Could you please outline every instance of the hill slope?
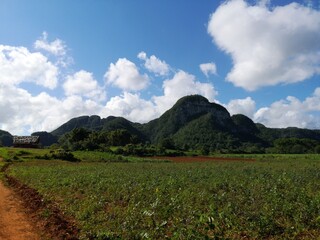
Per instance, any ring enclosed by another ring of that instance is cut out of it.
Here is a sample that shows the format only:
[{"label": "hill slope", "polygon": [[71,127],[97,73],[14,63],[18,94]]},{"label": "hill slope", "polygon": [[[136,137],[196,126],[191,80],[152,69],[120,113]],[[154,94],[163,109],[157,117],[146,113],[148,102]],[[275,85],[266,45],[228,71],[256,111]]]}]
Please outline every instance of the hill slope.
[{"label": "hill slope", "polygon": [[161,117],[143,125],[143,130],[149,138],[151,142],[155,143],[164,138],[167,138],[172,136],[191,122],[211,112],[212,117],[211,120],[216,129],[220,129],[222,131],[232,131],[234,125],[227,110],[220,105],[214,103],[210,103],[207,99],[201,96],[197,95],[193,95],[191,96],[183,97],[170,109],[164,113]]},{"label": "hill slope", "polygon": [[247,145],[254,146],[260,148],[272,146],[274,140],[280,138],[306,138],[320,141],[320,130],[314,130],[292,128],[280,129],[268,128],[260,124],[255,124],[251,119],[244,115],[238,114],[231,116],[227,110],[222,106],[215,103],[211,103],[204,97],[197,95],[192,95],[181,98],[172,108],[167,111],[160,117],[145,124],[134,123],[124,118],[111,116],[104,119],[97,116],[84,116],[72,119],[52,132],[53,135],[59,137],[68,132],[80,127],[95,131],[110,131],[118,129],[126,129],[130,134],[138,136],[143,142],[148,141],[156,145],[163,140],[168,139],[172,140],[177,147],[181,148],[185,148],[189,147],[194,148],[207,147],[212,150],[236,148]]},{"label": "hill slope", "polygon": [[[108,132],[119,129],[124,129],[132,135],[137,136],[140,142],[149,142],[155,144],[168,140],[180,149],[199,149],[204,147],[211,150],[223,150],[230,151],[238,149],[250,149],[250,152],[259,151],[268,147],[272,147],[275,140],[285,138],[310,139],[320,143],[320,130],[314,130],[294,128],[291,127],[282,129],[268,128],[261,124],[255,123],[249,118],[241,114],[230,116],[229,112],[222,106],[215,103],[211,103],[204,97],[197,95],[182,97],[175,105],[161,116],[145,124],[134,123],[124,118],[110,116],[106,118],[102,118],[98,116],[83,116],[71,119],[50,133],[46,132],[38,132],[31,134],[40,136],[42,146],[48,146],[57,142],[60,137],[69,132],[77,128],[84,128],[91,131],[104,132]],[[0,130],[0,144],[7,146],[12,146],[12,134]]]}]

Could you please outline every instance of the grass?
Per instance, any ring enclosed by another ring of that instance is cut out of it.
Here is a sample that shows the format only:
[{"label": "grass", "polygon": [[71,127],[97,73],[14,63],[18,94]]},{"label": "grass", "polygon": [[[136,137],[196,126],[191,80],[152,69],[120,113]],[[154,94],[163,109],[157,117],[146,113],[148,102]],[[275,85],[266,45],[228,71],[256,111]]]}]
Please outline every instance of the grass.
[{"label": "grass", "polygon": [[[72,163],[60,161],[29,161],[11,166],[10,173],[21,181],[38,190],[46,199],[56,202],[64,212],[75,219],[81,229],[81,239],[211,239],[239,239],[243,238],[256,239],[312,239],[320,235],[320,155],[255,155],[256,162],[235,162],[191,163],[185,164],[149,162],[121,163],[83,161],[79,163]],[[76,152],[75,155],[90,158],[90,154],[95,153]],[[98,159],[105,156],[101,153],[97,153]]]}]

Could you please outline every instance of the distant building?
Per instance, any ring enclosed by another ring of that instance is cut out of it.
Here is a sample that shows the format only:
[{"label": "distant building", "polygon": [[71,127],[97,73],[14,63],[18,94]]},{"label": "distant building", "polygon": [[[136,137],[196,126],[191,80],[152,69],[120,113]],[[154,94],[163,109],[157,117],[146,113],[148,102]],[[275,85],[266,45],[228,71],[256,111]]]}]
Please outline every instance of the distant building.
[{"label": "distant building", "polygon": [[13,145],[14,147],[25,148],[38,148],[39,146],[40,141],[40,137],[38,136],[13,136]]}]

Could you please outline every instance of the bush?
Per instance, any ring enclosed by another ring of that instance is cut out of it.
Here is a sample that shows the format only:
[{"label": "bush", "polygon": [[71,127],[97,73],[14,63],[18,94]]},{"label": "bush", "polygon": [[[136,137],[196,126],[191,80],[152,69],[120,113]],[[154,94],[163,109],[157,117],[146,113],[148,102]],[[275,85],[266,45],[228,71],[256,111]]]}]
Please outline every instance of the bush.
[{"label": "bush", "polygon": [[58,159],[74,162],[76,162],[81,161],[79,159],[75,158],[73,154],[71,152],[61,149],[56,150],[53,154],[52,152],[52,158],[54,159]]},{"label": "bush", "polygon": [[51,150],[49,154],[39,155],[35,156],[36,159],[53,160],[51,159],[63,160],[73,162],[79,162],[80,160],[75,157],[72,153],[63,149],[59,149],[52,151]]}]

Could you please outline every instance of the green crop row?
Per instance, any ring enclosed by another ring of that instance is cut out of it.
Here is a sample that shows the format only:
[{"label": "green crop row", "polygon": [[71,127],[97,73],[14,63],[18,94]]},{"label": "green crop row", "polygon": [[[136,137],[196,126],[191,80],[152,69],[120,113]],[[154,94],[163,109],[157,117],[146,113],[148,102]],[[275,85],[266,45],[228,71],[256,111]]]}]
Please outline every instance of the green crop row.
[{"label": "green crop row", "polygon": [[279,161],[277,157],[271,157],[271,161],[260,155],[261,161],[251,162],[215,162],[178,164],[174,163],[133,163],[87,162],[73,163],[58,161],[37,161],[15,164],[10,169],[10,174],[39,191],[46,199],[56,202],[64,212],[76,220],[81,230],[81,239],[215,239],[291,239],[295,238],[308,239],[320,235],[320,159],[315,155],[307,157],[307,155],[288,158],[284,161]]}]

